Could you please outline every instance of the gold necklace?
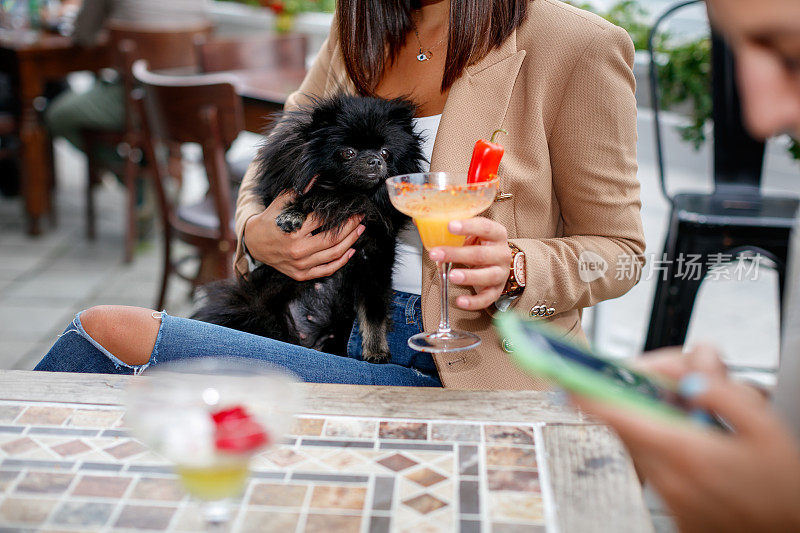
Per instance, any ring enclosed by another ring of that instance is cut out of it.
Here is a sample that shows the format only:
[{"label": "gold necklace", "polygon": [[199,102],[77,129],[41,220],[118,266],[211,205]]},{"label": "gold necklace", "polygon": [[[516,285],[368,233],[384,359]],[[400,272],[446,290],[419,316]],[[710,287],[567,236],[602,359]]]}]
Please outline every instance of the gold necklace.
[{"label": "gold necklace", "polygon": [[416,58],[419,62],[424,62],[429,60],[433,57],[432,50],[437,48],[444,42],[444,38],[443,38],[431,48],[425,49],[422,44],[420,38],[418,30],[416,20],[412,14],[412,22],[413,28],[419,47],[419,52]]}]

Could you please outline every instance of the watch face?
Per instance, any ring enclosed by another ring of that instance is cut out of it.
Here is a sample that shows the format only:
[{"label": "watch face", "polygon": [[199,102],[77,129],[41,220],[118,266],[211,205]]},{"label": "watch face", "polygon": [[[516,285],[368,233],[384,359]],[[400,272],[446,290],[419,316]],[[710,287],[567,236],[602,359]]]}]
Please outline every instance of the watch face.
[{"label": "watch face", "polygon": [[522,252],[515,255],[513,264],[514,270],[514,275],[517,282],[521,287],[525,287],[526,283],[525,274],[525,256]]}]

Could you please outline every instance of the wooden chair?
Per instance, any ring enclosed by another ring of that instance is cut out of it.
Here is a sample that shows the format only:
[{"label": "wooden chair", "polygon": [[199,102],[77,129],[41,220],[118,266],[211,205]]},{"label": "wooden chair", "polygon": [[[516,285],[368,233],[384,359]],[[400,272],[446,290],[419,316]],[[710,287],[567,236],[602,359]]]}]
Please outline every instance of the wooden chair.
[{"label": "wooden chair", "polygon": [[[267,71],[274,69],[294,68],[305,71],[305,62],[308,51],[308,40],[305,35],[294,35],[272,35],[263,37],[243,39],[210,39],[200,36],[195,41],[197,62],[202,72],[209,73],[242,70],[258,70]],[[236,188],[240,185],[249,166],[250,160],[229,161],[229,169]],[[264,127],[268,125],[268,118],[264,118]]]},{"label": "wooden chair", "polygon": [[[141,88],[133,91],[133,99],[142,118],[145,157],[150,161],[164,229],[164,268],[156,309],[163,309],[169,277],[174,273],[192,282],[194,287],[218,279],[232,277],[232,263],[236,242],[233,217],[234,208],[225,154],[244,127],[244,122],[241,99],[233,85],[216,76],[167,76],[149,72],[145,60],[134,63],[133,73]],[[170,144],[197,143],[202,146],[203,160],[209,183],[209,190],[205,200],[195,205],[177,206],[171,201],[167,192],[168,173],[157,157],[157,146]],[[182,275],[177,268],[181,261],[173,262],[171,255],[172,238],[177,238],[197,248],[200,256],[200,266],[197,276],[190,278]]]},{"label": "wooden chair", "polygon": [[6,194],[14,195],[19,193],[18,159],[20,154],[20,145],[18,137],[18,124],[13,114],[5,112],[0,112],[0,191]]},{"label": "wooden chair", "polygon": [[[132,70],[133,63],[139,59],[145,59],[156,69],[191,66],[196,67],[194,44],[196,39],[208,36],[213,28],[208,24],[176,30],[150,30],[137,26],[116,23],[109,26],[109,40],[112,51],[114,65],[124,89],[125,98],[126,118],[124,129],[120,132],[93,130],[84,131],[89,174],[87,190],[87,234],[89,239],[95,239],[95,209],[93,197],[94,188],[99,184],[102,168],[96,157],[96,151],[99,146],[115,146],[124,159],[123,168],[111,169],[121,175],[127,192],[126,229],[124,261],[131,262],[137,239],[136,210],[136,184],[141,170],[142,148],[143,141],[140,126],[140,118],[132,101],[132,94],[136,86]],[[173,166],[179,159],[179,147],[171,147]]]},{"label": "wooden chair", "polygon": [[305,62],[308,51],[308,43],[305,35],[273,35],[265,37],[245,39],[216,39],[210,40],[201,36],[195,40],[197,63],[203,72],[215,72],[235,70],[249,70],[256,69],[267,70],[277,68],[305,68]]}]

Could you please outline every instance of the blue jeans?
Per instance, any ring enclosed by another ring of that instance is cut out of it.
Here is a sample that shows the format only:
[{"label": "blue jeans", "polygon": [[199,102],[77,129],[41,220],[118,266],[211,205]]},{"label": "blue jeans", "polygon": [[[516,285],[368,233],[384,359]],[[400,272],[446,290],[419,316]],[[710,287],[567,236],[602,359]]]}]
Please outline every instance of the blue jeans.
[{"label": "blue jeans", "polygon": [[203,322],[171,316],[165,312],[154,314],[161,322],[154,347],[148,363],[140,366],[129,365],[120,360],[89,336],[82,326],[79,313],[34,370],[121,374],[139,374],[150,366],[195,357],[239,357],[257,359],[286,368],[307,382],[411,386],[442,386],[431,355],[415,351],[408,347],[407,338],[423,330],[419,295],[395,292],[393,296],[393,327],[388,336],[391,358],[388,364],[374,364],[363,361],[361,354],[361,338],[357,322],[354,324],[348,344],[348,357],[342,357]]}]

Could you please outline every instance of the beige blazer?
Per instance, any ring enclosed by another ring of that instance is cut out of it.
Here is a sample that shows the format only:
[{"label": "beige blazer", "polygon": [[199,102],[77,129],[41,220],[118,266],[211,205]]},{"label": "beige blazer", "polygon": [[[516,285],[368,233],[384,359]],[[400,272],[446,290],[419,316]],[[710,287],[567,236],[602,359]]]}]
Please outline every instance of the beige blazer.
[{"label": "beige blazer", "polygon": [[[627,32],[598,17],[555,0],[531,0],[528,19],[499,47],[471,67],[451,86],[432,153],[431,170],[466,172],[475,141],[502,127],[509,133],[501,138],[506,150],[499,172],[501,191],[514,197],[496,203],[483,215],[505,224],[510,240],[526,253],[527,287],[513,307],[526,314],[540,304],[555,310],[547,320],[571,338],[586,341],[580,324],[582,308],[625,294],[639,280],[645,246],[640,215],[639,184],[637,180],[635,80],[632,71],[634,49]],[[453,327],[478,333],[484,342],[475,350],[434,356],[444,387],[469,389],[502,389],[545,388],[544,382],[527,377],[511,363],[486,311],[463,311],[451,306]],[[336,33],[332,31],[298,92],[288,98],[287,109],[306,101],[309,95],[329,95],[340,89],[355,91],[345,71]],[[240,243],[235,258],[237,271],[245,275],[248,270],[241,243],[246,220],[265,209],[253,193],[254,175],[245,176],[238,199],[236,225]],[[422,308],[426,331],[438,325],[439,291],[434,265],[423,253]],[[466,289],[454,287],[452,299]]]}]

